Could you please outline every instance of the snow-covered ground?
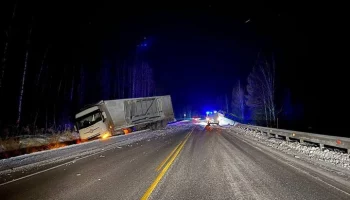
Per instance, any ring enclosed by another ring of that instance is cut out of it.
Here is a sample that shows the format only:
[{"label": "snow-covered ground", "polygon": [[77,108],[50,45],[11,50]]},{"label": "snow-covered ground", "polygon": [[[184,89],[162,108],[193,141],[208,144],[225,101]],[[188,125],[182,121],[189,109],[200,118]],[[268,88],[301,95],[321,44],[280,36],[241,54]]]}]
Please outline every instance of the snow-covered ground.
[{"label": "snow-covered ground", "polygon": [[70,141],[74,141],[78,139],[79,139],[79,134],[76,132],[72,132],[68,131],[66,132],[54,134],[38,135],[23,135],[19,137],[14,138],[10,138],[6,140],[0,140],[0,153],[3,152],[16,150],[24,148],[33,147],[37,147],[50,144],[55,143]]},{"label": "snow-covered ground", "polygon": [[158,137],[163,137],[169,134],[173,134],[173,133],[191,128],[194,125],[181,122],[179,122],[167,126],[167,128],[160,130],[150,131],[152,130],[146,130],[132,133],[127,135],[115,136],[111,137],[106,140],[96,140],[83,143],[79,144],[75,144],[56,149],[49,150],[32,153],[6,159],[0,160],[0,175],[2,174],[14,172],[19,171],[25,171],[42,166],[55,163],[61,162],[67,160],[72,160],[110,149],[121,148],[124,146],[138,141],[145,140],[149,141],[158,139]]},{"label": "snow-covered ground", "polygon": [[237,123],[232,120],[224,117],[220,120],[220,125],[223,126],[230,125],[234,125]]},{"label": "snow-covered ground", "polygon": [[253,139],[268,146],[279,150],[292,155],[296,158],[302,157],[311,160],[319,162],[323,162],[327,163],[343,168],[350,170],[350,155],[341,151],[337,149],[331,148],[325,148],[321,149],[321,148],[314,144],[306,143],[300,143],[297,141],[285,141],[285,140],[272,137],[268,137],[266,134],[255,131],[246,130],[236,127],[231,127],[230,130],[237,133]]}]

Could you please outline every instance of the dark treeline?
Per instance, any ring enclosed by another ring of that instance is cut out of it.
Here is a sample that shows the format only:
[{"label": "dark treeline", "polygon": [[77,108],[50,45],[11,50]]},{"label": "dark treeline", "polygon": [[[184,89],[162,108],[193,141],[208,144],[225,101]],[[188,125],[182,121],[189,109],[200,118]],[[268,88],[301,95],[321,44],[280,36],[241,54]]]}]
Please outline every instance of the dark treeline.
[{"label": "dark treeline", "polygon": [[230,102],[229,104],[227,95],[218,97],[216,102],[220,109],[230,114],[232,118],[239,122],[264,126],[294,129],[301,129],[303,124],[298,124],[303,114],[303,110],[301,105],[297,103],[293,103],[292,95],[290,91],[279,84],[278,73],[278,68],[275,63],[275,59],[273,55],[260,55],[260,52],[255,63],[246,79],[238,80],[233,87],[230,97]]},{"label": "dark treeline", "polygon": [[[60,9],[52,9],[55,5],[48,5],[17,1],[4,6],[2,12],[5,23],[1,28],[2,32],[0,48],[1,65],[0,88],[1,107],[0,128],[2,135],[23,133],[23,129],[28,133],[33,133],[39,131],[44,132],[49,129],[62,129],[71,125],[75,113],[87,104],[95,103],[103,99],[110,99],[151,96],[155,94],[155,86],[152,67],[147,63],[147,38],[142,36],[139,40],[139,44],[133,44],[134,48],[124,49],[122,54],[120,44],[117,49],[113,45],[119,41],[108,41],[108,37],[104,38],[94,20],[87,17],[86,13],[91,12],[94,5],[78,5],[63,9],[67,12],[62,13]],[[76,9],[81,10],[81,15],[75,15]],[[122,41],[122,33],[117,37]]]}]

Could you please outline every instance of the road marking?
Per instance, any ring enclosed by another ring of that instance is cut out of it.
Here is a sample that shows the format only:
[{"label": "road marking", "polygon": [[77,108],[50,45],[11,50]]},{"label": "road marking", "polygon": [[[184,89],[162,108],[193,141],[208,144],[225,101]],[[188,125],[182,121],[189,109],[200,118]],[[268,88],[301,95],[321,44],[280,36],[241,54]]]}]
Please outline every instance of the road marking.
[{"label": "road marking", "polygon": [[186,140],[190,135],[192,132],[188,133],[185,137]]},{"label": "road marking", "polygon": [[188,139],[192,133],[194,129],[192,129],[192,131],[185,137],[186,139],[182,142],[180,146],[176,151],[175,153],[170,160],[159,174],[154,181],[147,190],[142,197],[141,200],[147,200],[160,181],[167,171],[174,161],[175,159],[179,154],[183,148]]},{"label": "road marking", "polygon": [[183,142],[182,140],[173,150],[162,162],[162,163],[159,164],[156,170],[157,171],[159,171],[163,166],[170,158],[175,152],[178,148]]},{"label": "road marking", "polygon": [[[176,151],[181,144],[182,144],[184,140],[182,140],[173,150],[158,166],[156,169],[156,171],[158,171],[162,169],[162,168],[167,162]],[[185,137],[186,140],[189,136],[191,134],[189,133],[188,133]]]}]

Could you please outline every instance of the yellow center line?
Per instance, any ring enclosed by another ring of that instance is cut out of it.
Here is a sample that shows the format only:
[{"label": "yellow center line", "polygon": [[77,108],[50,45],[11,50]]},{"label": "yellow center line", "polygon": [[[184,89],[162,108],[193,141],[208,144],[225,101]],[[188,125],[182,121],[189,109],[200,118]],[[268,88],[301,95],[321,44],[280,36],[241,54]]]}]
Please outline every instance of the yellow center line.
[{"label": "yellow center line", "polygon": [[[173,150],[158,166],[156,169],[156,171],[159,171],[165,164],[175,152],[182,143],[184,141],[181,141]],[[190,133],[189,133],[185,136],[185,140],[189,135]]]},{"label": "yellow center line", "polygon": [[162,162],[162,163],[159,164],[156,170],[157,171],[159,171],[163,166],[175,152],[178,148],[183,142],[182,140],[173,150]]},{"label": "yellow center line", "polygon": [[170,160],[159,174],[154,181],[147,190],[142,197],[141,200],[147,200],[152,193],[155,188],[162,178],[174,161],[175,159],[179,154],[183,148],[189,137],[192,133],[192,132],[187,135],[185,140],[181,143],[180,147],[178,148],[177,149],[174,155],[172,156]]}]

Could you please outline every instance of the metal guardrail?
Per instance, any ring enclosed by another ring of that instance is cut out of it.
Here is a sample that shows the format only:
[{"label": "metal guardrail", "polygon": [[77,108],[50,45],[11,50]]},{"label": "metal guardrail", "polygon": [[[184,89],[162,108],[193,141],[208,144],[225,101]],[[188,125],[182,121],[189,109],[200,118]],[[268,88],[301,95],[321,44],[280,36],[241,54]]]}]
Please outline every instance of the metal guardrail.
[{"label": "metal guardrail", "polygon": [[323,146],[325,145],[338,148],[346,149],[348,154],[350,154],[350,138],[334,136],[325,135],[310,133],[295,131],[280,129],[272,128],[257,126],[238,124],[237,126],[243,129],[258,131],[262,133],[266,133],[268,136],[273,135],[277,138],[282,135],[288,142],[291,139],[295,139],[302,143],[303,142],[310,142],[315,143],[319,145],[321,149],[325,147]]}]

